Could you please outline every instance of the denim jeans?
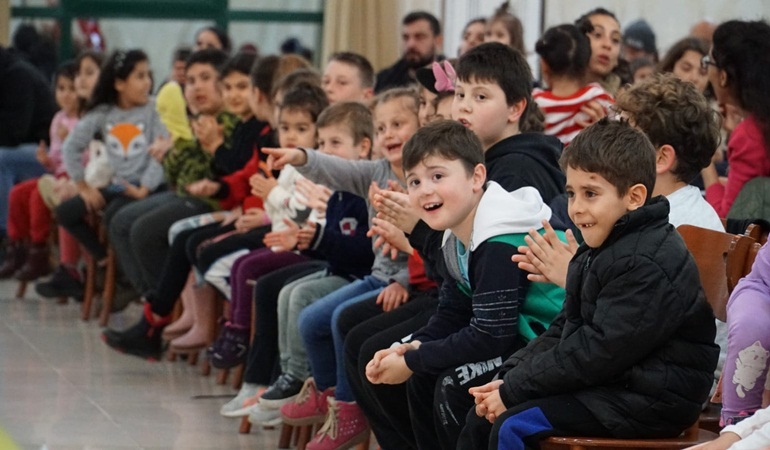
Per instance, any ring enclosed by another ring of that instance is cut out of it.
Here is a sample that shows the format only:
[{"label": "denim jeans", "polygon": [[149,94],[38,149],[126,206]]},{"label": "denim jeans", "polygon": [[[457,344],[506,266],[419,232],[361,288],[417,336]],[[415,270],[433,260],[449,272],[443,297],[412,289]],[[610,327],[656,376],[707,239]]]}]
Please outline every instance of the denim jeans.
[{"label": "denim jeans", "polygon": [[22,144],[16,147],[4,147],[0,146],[0,238],[5,234],[8,217],[9,194],[12,188],[17,183],[32,178],[36,178],[42,176],[45,172],[45,170],[36,158],[37,143],[30,143],[26,144]]}]

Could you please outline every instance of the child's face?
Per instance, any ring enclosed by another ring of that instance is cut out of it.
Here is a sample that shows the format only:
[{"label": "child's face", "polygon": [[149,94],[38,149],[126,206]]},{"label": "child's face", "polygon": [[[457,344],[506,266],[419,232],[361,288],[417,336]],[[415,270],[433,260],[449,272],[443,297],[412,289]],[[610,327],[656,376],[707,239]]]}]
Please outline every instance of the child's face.
[{"label": "child's face", "polygon": [[606,76],[617,66],[620,51],[621,37],[620,27],[617,21],[611,17],[603,14],[594,14],[588,18],[595,29],[589,35],[592,53],[589,62],[589,71],[595,76],[600,78]]},{"label": "child's face", "polygon": [[68,115],[72,115],[77,111],[79,99],[75,87],[74,80],[66,76],[59,76],[56,81],[56,88],[55,97],[57,105]]},{"label": "child's face", "polygon": [[704,55],[694,50],[687,50],[675,64],[672,71],[674,75],[680,79],[693,83],[700,92],[705,92],[709,81],[708,74],[708,69],[702,69],[700,61]]},{"label": "child's face", "polygon": [[451,110],[451,117],[460,122],[467,128],[471,129],[480,139],[485,150],[505,137],[510,125],[518,120],[522,112],[516,108],[516,104],[508,106],[505,94],[498,84],[486,81],[470,80],[462,81],[458,79],[455,85],[455,95]]},{"label": "child's face", "polygon": [[418,114],[420,126],[424,126],[429,123],[431,118],[435,113],[433,102],[433,100],[438,96],[426,88],[421,86],[420,89],[420,101]]},{"label": "child's face", "polygon": [[464,31],[460,48],[460,55],[477,46],[485,41],[486,25],[482,22],[474,22],[467,26]]},{"label": "child's face", "polygon": [[182,87],[185,83],[185,72],[186,62],[183,60],[179,61],[174,61],[172,65],[171,79],[177,82]]},{"label": "child's face", "polygon": [[314,148],[316,143],[316,128],[311,116],[308,112],[300,110],[283,108],[280,112],[279,117],[279,143],[282,148],[295,148],[299,147],[306,148]]},{"label": "child's face", "polygon": [[391,100],[377,105],[374,112],[376,136],[380,150],[393,167],[401,168],[402,152],[403,146],[419,128],[419,123],[417,115],[406,106],[407,99],[401,98],[396,98]]},{"label": "child's face", "polygon": [[133,107],[143,105],[147,103],[152,82],[149,69],[149,65],[147,61],[138,61],[125,80],[116,79],[115,84],[115,88],[118,93],[119,101],[123,107]]},{"label": "child's face", "polygon": [[362,102],[372,95],[372,88],[363,88],[359,71],[355,66],[340,61],[332,60],[327,65],[324,71],[322,82],[322,87],[327,96],[329,103],[331,104],[344,101],[351,101]]},{"label": "child's face", "polygon": [[440,156],[429,156],[417,165],[406,172],[406,181],[410,203],[418,211],[422,220],[432,228],[436,230],[452,229],[454,233],[461,229],[470,229],[472,224],[471,214],[478,202],[477,194],[482,190],[485,179],[485,173],[482,165],[478,165],[472,174],[468,172],[459,160],[450,160]]},{"label": "child's face", "polygon": [[75,88],[79,98],[87,100],[91,98],[92,93],[100,74],[100,67],[94,60],[89,57],[84,57],[81,61],[75,79]]},{"label": "child's face", "polygon": [[356,146],[350,128],[342,124],[333,124],[324,127],[318,128],[318,149],[323,153],[337,156],[345,159],[354,160],[366,158],[368,151],[367,138],[362,139],[362,141]]},{"label": "child's face", "polygon": [[196,113],[211,114],[218,114],[222,108],[222,97],[218,87],[218,74],[216,70],[212,65],[200,63],[191,65],[186,72],[185,97],[191,110]]},{"label": "child's face", "polygon": [[484,42],[496,42],[501,43],[508,46],[511,46],[511,38],[509,33],[507,29],[503,23],[499,20],[491,23],[486,32]]},{"label": "child's face", "polygon": [[252,112],[250,102],[252,87],[249,75],[234,71],[231,72],[221,80],[222,90],[222,96],[226,110],[242,119],[246,119],[252,116]]},{"label": "child's face", "polygon": [[586,243],[589,247],[596,248],[602,245],[614,227],[615,223],[628,212],[638,208],[638,200],[633,199],[633,192],[630,188],[626,195],[620,196],[616,187],[599,174],[594,173],[568,167],[566,173],[566,188],[568,199],[568,212],[571,220],[580,230]]},{"label": "child's face", "polygon": [[448,120],[452,120],[452,107],[454,98],[453,96],[449,96],[441,99],[438,103],[435,108],[435,113],[431,119],[431,121]]}]

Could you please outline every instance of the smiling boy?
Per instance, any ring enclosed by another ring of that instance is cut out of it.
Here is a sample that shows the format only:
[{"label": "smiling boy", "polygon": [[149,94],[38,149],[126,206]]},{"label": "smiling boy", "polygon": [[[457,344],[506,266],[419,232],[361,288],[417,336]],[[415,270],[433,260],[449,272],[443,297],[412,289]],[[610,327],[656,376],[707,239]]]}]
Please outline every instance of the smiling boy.
[{"label": "smiling boy", "polygon": [[626,123],[603,119],[578,135],[560,158],[566,172],[570,219],[579,227],[585,240],[568,267],[565,306],[547,331],[505,361],[496,381],[470,390],[476,399],[476,408],[469,412],[458,448],[477,449],[497,448],[524,449],[544,437],[554,435],[608,436],[622,438],[648,438],[675,437],[696,420],[710,389],[719,349],[713,342],[715,331],[712,313],[701,288],[697,267],[674,227],[668,223],[669,202],[663,197],[649,198],[655,183],[655,149],[646,137]]}]

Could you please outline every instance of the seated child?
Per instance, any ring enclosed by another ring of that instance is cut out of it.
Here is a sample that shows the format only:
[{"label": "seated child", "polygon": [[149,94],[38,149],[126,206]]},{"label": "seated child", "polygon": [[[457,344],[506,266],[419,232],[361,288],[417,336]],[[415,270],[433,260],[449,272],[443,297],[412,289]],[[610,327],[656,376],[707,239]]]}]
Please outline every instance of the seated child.
[{"label": "seated child", "polygon": [[331,55],[324,69],[321,84],[330,104],[349,101],[366,102],[372,98],[375,78],[375,74],[370,62],[362,55],[350,52],[339,52]]},{"label": "seated child", "polygon": [[697,420],[711,385],[718,355],[711,309],[704,297],[696,265],[668,218],[668,201],[662,197],[649,198],[655,182],[655,149],[646,137],[627,123],[604,119],[580,133],[562,155],[561,164],[566,173],[570,218],[580,229],[585,240],[570,263],[564,307],[547,331],[506,360],[495,381],[471,390],[477,406],[468,413],[467,424],[460,437],[459,449],[522,448],[538,445],[534,441],[550,435],[574,435],[623,438],[650,438],[675,437]]},{"label": "seated child", "polygon": [[755,412],[753,416],[747,418],[739,423],[727,426],[720,431],[720,436],[715,440],[691,447],[684,450],[747,450],[766,449],[770,447],[770,407],[765,407]]}]

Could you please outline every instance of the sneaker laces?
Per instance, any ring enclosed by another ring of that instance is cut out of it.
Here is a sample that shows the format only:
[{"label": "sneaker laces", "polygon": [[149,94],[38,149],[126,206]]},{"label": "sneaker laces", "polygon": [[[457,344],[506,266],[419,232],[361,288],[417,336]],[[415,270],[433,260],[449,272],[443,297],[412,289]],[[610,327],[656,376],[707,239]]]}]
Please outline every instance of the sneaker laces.
[{"label": "sneaker laces", "polygon": [[327,400],[329,405],[327,415],[324,423],[318,432],[318,437],[317,442],[320,442],[326,435],[332,440],[336,440],[338,431],[338,421],[337,414],[339,406],[334,398],[330,397]]},{"label": "sneaker laces", "polygon": [[294,402],[298,405],[302,405],[309,400],[313,391],[318,392],[312,377],[306,380],[296,398]]}]

